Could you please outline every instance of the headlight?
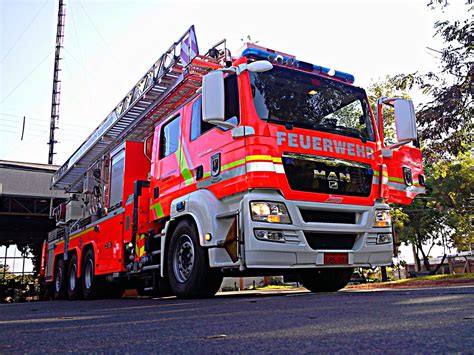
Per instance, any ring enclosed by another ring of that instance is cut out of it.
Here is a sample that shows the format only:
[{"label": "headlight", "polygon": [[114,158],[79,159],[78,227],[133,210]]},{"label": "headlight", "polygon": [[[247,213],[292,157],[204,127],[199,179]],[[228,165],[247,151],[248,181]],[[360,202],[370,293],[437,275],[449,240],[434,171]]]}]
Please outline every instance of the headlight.
[{"label": "headlight", "polygon": [[250,206],[252,218],[253,221],[275,223],[292,223],[285,205],[283,203],[265,202],[251,202]]},{"label": "headlight", "polygon": [[382,228],[391,226],[391,222],[390,211],[388,210],[375,210],[374,227]]}]

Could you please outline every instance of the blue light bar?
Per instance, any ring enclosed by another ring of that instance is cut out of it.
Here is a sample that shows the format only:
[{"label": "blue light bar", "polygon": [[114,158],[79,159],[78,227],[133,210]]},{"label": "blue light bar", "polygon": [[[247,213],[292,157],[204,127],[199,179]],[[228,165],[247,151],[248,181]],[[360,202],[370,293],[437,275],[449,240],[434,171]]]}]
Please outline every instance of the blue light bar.
[{"label": "blue light bar", "polygon": [[347,83],[352,84],[354,81],[354,76],[348,73],[343,72],[324,67],[301,61],[275,53],[270,52],[255,48],[248,48],[243,51],[242,56],[245,56],[249,58],[264,60],[268,60],[277,64],[291,66],[304,71],[313,72],[317,74],[322,74],[331,78],[336,78]]}]

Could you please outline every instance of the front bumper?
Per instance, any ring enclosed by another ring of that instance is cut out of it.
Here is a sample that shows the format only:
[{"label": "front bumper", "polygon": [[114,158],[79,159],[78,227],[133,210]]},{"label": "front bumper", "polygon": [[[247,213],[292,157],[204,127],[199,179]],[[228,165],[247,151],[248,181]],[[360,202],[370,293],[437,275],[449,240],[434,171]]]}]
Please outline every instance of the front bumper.
[{"label": "front bumper", "polygon": [[[388,208],[388,205],[377,203],[373,206],[348,205],[285,200],[282,196],[275,191],[260,190],[251,192],[245,196],[242,202],[242,227],[244,236],[243,257],[245,266],[250,269],[257,268],[279,268],[284,269],[342,267],[369,267],[389,265],[392,260],[393,246],[392,241],[391,228],[374,228],[373,225],[375,208]],[[250,220],[250,201],[264,201],[283,202],[286,206],[292,220],[292,224],[282,224],[258,222]],[[332,222],[308,222],[303,219],[301,210],[322,211],[336,214],[342,212],[355,215],[354,222],[344,223]],[[254,230],[270,230],[279,232],[284,235],[285,242],[262,241],[256,238]],[[329,265],[325,263],[324,253],[348,253],[348,264]],[[331,236],[335,238],[354,238],[354,242],[349,245],[331,243]],[[320,236],[330,243],[317,244],[308,242],[312,235]],[[390,242],[382,244],[377,244],[377,237],[382,234],[389,237]]]}]

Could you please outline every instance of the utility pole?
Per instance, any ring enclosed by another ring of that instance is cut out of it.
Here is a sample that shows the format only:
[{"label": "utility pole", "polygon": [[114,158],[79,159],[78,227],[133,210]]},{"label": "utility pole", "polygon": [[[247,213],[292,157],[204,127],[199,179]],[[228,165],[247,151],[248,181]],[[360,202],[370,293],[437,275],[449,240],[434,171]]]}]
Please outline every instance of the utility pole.
[{"label": "utility pole", "polygon": [[66,8],[63,0],[59,0],[58,18],[55,51],[55,56],[53,80],[51,115],[50,126],[50,133],[48,145],[49,145],[48,164],[53,164],[54,150],[54,144],[58,142],[55,139],[55,132],[59,118],[59,108],[60,102],[61,82],[59,76],[60,70],[60,61],[62,58],[64,35]]}]

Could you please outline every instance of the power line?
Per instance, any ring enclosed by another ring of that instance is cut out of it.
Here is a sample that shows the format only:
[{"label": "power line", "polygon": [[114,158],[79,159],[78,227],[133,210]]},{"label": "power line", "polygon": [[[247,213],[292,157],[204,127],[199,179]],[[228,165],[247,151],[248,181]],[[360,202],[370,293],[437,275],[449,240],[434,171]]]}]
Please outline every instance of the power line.
[{"label": "power line", "polygon": [[12,128],[16,128],[19,126],[7,125],[9,124],[6,124],[2,125],[2,127]]},{"label": "power line", "polygon": [[99,37],[106,46],[106,47],[110,48],[110,47],[98,30],[91,18],[88,14],[83,5],[81,1],[81,0],[78,1],[78,2],[86,16],[90,22],[95,31]]},{"label": "power line", "polygon": [[[16,114],[6,113],[0,112],[0,115],[5,116],[16,117],[21,118],[22,116],[23,115]],[[35,121],[39,121],[43,122],[45,120],[29,116],[28,117],[29,119]]]},{"label": "power line", "polygon": [[[85,72],[91,76],[93,76],[93,75],[84,64],[80,61],[73,55],[71,51],[70,51],[65,47],[64,46],[65,53],[66,51],[69,57],[70,57],[80,65]],[[67,61],[64,62],[67,63]]]},{"label": "power line", "polygon": [[[64,122],[60,124],[66,127],[77,128],[87,130],[90,128],[84,127],[84,125],[80,125],[71,123]],[[33,116],[33,117],[26,115],[28,121],[41,122],[41,124],[42,125],[47,125],[48,122],[43,119],[38,118]],[[0,112],[0,116],[2,116],[17,117],[21,119],[23,116],[9,113],[4,113]],[[11,120],[3,118],[2,117],[1,121],[20,122],[17,120]],[[29,123],[36,125],[41,125],[40,124],[34,123]],[[77,102],[80,104],[79,100]]]},{"label": "power line", "polygon": [[2,121],[11,122],[17,123],[19,121],[15,120],[7,119],[2,119]]},{"label": "power line", "polygon": [[28,75],[22,80],[21,80],[19,84],[4,97],[0,103],[2,103],[14,93],[30,76],[40,67],[47,58],[51,55],[52,51],[46,55],[36,67],[34,67],[32,71],[30,71]]},{"label": "power line", "polygon": [[6,116],[17,117],[21,117],[18,115],[11,114],[7,113],[4,113],[0,112],[0,115]]},{"label": "power line", "polygon": [[0,127],[0,131],[3,132],[8,133],[17,134],[18,132],[7,130],[1,129]]},{"label": "power line", "polygon": [[47,4],[48,0],[46,0],[37,12],[33,18],[28,24],[26,27],[7,52],[3,58],[2,57],[1,64],[7,58],[10,53],[20,40],[35,20],[45,6]]}]

